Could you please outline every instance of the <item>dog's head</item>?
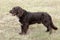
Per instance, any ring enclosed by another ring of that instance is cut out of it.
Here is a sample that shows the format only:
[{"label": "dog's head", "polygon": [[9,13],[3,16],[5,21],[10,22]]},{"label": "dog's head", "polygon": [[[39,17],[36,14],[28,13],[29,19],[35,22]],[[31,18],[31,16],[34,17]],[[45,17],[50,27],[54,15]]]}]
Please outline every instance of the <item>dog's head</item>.
[{"label": "dog's head", "polygon": [[13,10],[10,10],[10,12],[14,17],[16,15],[20,17],[23,15],[24,11],[23,9],[18,6],[11,9]]}]

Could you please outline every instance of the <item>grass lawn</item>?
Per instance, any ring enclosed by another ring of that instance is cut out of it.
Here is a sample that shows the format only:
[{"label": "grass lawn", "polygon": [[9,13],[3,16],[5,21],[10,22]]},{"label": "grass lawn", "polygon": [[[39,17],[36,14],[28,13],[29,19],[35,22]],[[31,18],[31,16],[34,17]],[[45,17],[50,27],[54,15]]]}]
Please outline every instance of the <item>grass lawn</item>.
[{"label": "grass lawn", "polygon": [[[60,0],[0,0],[0,40],[60,40]],[[40,24],[35,24],[30,26],[28,31],[27,35],[21,35],[17,34],[21,31],[20,27],[20,23],[18,22],[18,18],[15,16],[11,16],[11,13],[10,15],[9,10],[10,10],[15,6],[19,6],[28,11],[35,12],[40,11],[38,12],[43,12],[41,11],[46,12],[47,12],[51,15],[53,22],[56,27],[58,27],[58,30],[57,31],[53,31],[53,32],[50,36],[49,33],[44,32],[46,31],[46,27],[45,29],[44,25]]]}]

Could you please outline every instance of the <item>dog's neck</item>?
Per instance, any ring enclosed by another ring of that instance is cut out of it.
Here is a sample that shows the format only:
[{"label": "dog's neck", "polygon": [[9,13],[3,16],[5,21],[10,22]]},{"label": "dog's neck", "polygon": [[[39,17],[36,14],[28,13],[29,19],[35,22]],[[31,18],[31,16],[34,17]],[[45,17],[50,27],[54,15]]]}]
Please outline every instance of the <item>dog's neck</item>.
[{"label": "dog's neck", "polygon": [[23,18],[28,14],[27,11],[24,11],[23,15],[20,17],[18,18],[22,19]]}]

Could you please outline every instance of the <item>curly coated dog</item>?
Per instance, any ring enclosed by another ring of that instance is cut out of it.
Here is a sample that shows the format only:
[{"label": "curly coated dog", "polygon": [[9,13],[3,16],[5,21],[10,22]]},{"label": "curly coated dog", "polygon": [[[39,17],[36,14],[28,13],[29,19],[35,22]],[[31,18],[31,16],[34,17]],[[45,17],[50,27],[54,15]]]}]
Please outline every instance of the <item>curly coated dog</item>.
[{"label": "curly coated dog", "polygon": [[52,33],[52,29],[57,30],[58,28],[53,25],[55,24],[53,24],[51,16],[46,12],[29,12],[25,10],[18,6],[14,7],[13,7],[11,11],[10,9],[10,13],[15,16],[16,15],[19,19],[19,23],[20,21],[22,25],[21,26],[21,33],[18,34],[26,34],[29,27],[29,25],[37,23],[40,24],[41,23],[47,28],[46,32]]}]

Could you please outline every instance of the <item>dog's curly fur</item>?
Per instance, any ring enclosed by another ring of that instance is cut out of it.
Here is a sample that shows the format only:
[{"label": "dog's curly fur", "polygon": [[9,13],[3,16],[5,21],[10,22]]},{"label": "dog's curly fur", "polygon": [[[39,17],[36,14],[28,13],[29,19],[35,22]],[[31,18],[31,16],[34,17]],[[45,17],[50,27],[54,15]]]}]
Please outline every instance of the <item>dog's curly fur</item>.
[{"label": "dog's curly fur", "polygon": [[46,12],[28,12],[20,7],[18,6],[15,7],[13,7],[11,11],[10,9],[10,13],[15,16],[16,15],[19,19],[19,23],[20,21],[22,25],[21,26],[21,33],[19,34],[26,34],[29,27],[29,25],[37,23],[40,24],[41,23],[47,28],[46,32],[49,32],[50,31],[51,33],[52,29],[57,30],[57,27],[55,27],[52,21],[52,19],[50,15]]}]

